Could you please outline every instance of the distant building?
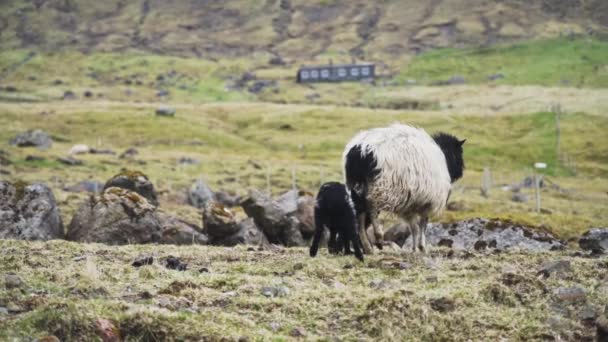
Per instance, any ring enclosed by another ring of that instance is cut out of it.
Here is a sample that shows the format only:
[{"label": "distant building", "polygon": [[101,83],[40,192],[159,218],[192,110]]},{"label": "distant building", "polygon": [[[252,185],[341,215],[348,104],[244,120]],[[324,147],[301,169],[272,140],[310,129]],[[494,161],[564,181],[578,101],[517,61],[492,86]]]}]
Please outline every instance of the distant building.
[{"label": "distant building", "polygon": [[345,64],[335,65],[331,65],[319,66],[304,66],[299,69],[297,75],[297,82],[300,83],[325,82],[333,82],[356,81],[375,78],[375,64]]}]

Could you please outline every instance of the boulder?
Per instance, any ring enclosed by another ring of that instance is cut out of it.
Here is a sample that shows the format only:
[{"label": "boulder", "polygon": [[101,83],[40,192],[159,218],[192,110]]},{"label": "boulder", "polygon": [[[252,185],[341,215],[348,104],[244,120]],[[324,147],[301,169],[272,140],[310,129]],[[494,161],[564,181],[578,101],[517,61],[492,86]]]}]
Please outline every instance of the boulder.
[{"label": "boulder", "polygon": [[166,244],[183,245],[189,245],[194,244],[203,245],[207,245],[209,241],[208,237],[200,231],[199,227],[178,218],[164,214],[158,214],[162,231],[160,243]]},{"label": "boulder", "polygon": [[82,165],[83,163],[83,161],[75,158],[71,156],[67,156],[69,157],[63,157],[57,158],[57,161],[65,165],[71,166],[75,166]]},{"label": "boulder", "polygon": [[29,130],[23,133],[19,134],[10,141],[9,144],[14,146],[23,147],[37,147],[40,149],[47,149],[51,147],[53,142],[50,136],[45,132],[39,129]]},{"label": "boulder", "polygon": [[513,202],[526,203],[528,200],[528,198],[526,194],[519,192],[514,192],[511,199]]},{"label": "boulder", "polygon": [[299,228],[302,234],[306,238],[311,238],[314,233],[315,229],[314,214],[314,208],[316,203],[316,199],[312,196],[308,195],[303,195],[305,196],[300,196],[297,200],[297,209],[295,213],[295,216],[299,222]]},{"label": "boulder", "polygon": [[84,144],[77,144],[72,147],[69,152],[70,155],[79,154],[85,154],[90,152],[90,147]]},{"label": "boulder", "polygon": [[204,181],[199,179],[191,186],[188,192],[188,199],[190,204],[195,207],[200,209],[205,207],[208,202],[214,201],[215,197],[213,192],[210,188]]},{"label": "boulder", "polygon": [[[565,244],[549,233],[534,228],[521,225],[510,221],[492,220],[480,218],[476,218],[454,223],[430,223],[427,228],[426,239],[428,244],[435,246],[443,246],[459,250],[467,250],[474,249],[478,250],[489,249],[507,250],[518,249],[534,252],[560,250],[565,248]],[[409,237],[403,247],[407,249],[411,248],[411,240]]]},{"label": "boulder", "polygon": [[138,154],[138,150],[135,148],[131,147],[126,150],[121,154],[119,156],[120,159],[131,158]]},{"label": "boulder", "polygon": [[6,181],[0,181],[0,239],[44,240],[57,239],[63,238],[64,234],[63,224],[57,204],[53,193],[49,187],[40,183],[29,184],[22,182],[11,183]]},{"label": "boulder", "polygon": [[62,97],[63,100],[73,100],[77,99],[77,97],[75,93],[73,91],[69,90],[67,91],[65,91]]},{"label": "boulder", "polygon": [[92,197],[80,205],[68,228],[68,239],[73,241],[105,243],[111,245],[120,245],[136,243],[149,243],[161,241],[162,233],[162,226],[154,205],[150,204],[146,198],[133,191],[117,187],[107,187],[99,197]]},{"label": "boulder", "polygon": [[299,197],[299,192],[296,190],[291,190],[274,199],[274,201],[280,208],[285,215],[289,215],[294,214],[297,210],[298,206],[297,202]]},{"label": "boulder", "polygon": [[203,224],[205,232],[209,235],[210,243],[214,245],[233,246],[238,244],[261,245],[266,245],[268,242],[263,232],[255,225],[254,221],[250,218],[237,222],[235,215],[229,210],[219,203],[210,202],[205,207],[203,213]]},{"label": "boulder", "polygon": [[384,235],[384,241],[391,241],[401,246],[405,243],[410,234],[409,226],[405,223],[399,223],[394,225],[387,230]]},{"label": "boulder", "polygon": [[147,199],[149,203],[155,206],[158,206],[157,194],[156,193],[153,185],[145,174],[139,171],[123,169],[120,173],[114,176],[105,183],[103,190],[113,187],[117,187],[136,192],[137,193]]},{"label": "boulder", "polygon": [[239,205],[240,201],[240,196],[226,192],[220,191],[221,192],[217,192],[214,194],[215,200],[216,202],[221,204],[227,207],[235,207]]},{"label": "boulder", "polygon": [[156,109],[156,115],[159,116],[166,116],[171,117],[175,116],[175,112],[176,112],[175,108],[167,106],[162,106]]},{"label": "boulder", "polygon": [[268,246],[269,243],[264,234],[255,224],[252,218],[248,218],[238,223],[238,230],[233,234],[218,238],[213,241],[213,244],[217,245],[228,246],[234,246],[238,244],[252,245],[261,246]]},{"label": "boulder", "polygon": [[264,232],[270,241],[270,242],[275,243],[279,242],[279,237],[283,229],[287,223],[287,213],[275,202],[267,195],[260,191],[254,189],[249,191],[248,197],[241,204],[241,205],[248,216],[252,218],[257,226]]},{"label": "boulder", "polygon": [[208,234],[212,242],[219,239],[237,232],[240,228],[237,222],[235,215],[229,210],[222,205],[214,202],[210,202],[205,205],[203,212],[203,225],[205,233]]},{"label": "boulder", "polygon": [[581,249],[593,251],[595,253],[604,253],[608,252],[608,228],[593,228],[583,234],[579,240],[579,245]]}]

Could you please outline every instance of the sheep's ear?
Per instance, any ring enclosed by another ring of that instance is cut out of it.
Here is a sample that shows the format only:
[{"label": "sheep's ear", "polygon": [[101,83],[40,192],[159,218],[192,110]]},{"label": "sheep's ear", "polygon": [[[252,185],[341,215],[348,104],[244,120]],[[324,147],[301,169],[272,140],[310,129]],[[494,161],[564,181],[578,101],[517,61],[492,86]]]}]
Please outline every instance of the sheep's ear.
[{"label": "sheep's ear", "polygon": [[466,139],[459,141],[459,145],[462,146],[466,141]]}]

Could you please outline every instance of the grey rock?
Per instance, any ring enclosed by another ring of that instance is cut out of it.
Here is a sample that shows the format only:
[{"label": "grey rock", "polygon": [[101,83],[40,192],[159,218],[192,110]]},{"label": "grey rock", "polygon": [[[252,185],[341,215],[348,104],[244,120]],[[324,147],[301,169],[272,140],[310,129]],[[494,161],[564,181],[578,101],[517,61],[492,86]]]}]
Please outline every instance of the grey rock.
[{"label": "grey rock", "polygon": [[13,146],[24,147],[37,147],[40,149],[47,149],[51,147],[53,142],[50,136],[45,132],[39,129],[30,130],[23,133],[19,134],[8,143]]},{"label": "grey rock", "polygon": [[453,299],[445,297],[444,297],[433,299],[430,301],[430,305],[433,310],[444,313],[447,312],[453,311],[455,308],[455,303]]},{"label": "grey rock", "polygon": [[0,166],[7,166],[12,164],[9,155],[6,151],[2,150],[0,150]]},{"label": "grey rock", "polygon": [[263,286],[261,290],[261,294],[266,297],[272,298],[275,297],[285,297],[289,296],[290,292],[289,288],[285,286]]},{"label": "grey rock", "polygon": [[8,315],[9,313],[8,309],[5,307],[0,307],[0,315]]},{"label": "grey rock", "polygon": [[[475,248],[479,249],[483,248],[503,250],[519,249],[534,252],[560,250],[565,248],[565,244],[550,234],[528,227],[507,221],[491,220],[480,218],[476,218],[454,223],[430,223],[427,227],[426,239],[428,244],[432,246],[442,246],[449,247],[456,250],[470,250]],[[403,247],[404,249],[411,248],[411,239],[408,238]]]},{"label": "grey rock", "polygon": [[172,216],[164,214],[158,214],[162,231],[161,238],[159,242],[163,244],[186,245],[196,244],[199,245],[207,245],[209,241],[208,237],[200,231],[200,228],[193,224]]},{"label": "grey rock", "polygon": [[165,97],[170,95],[168,94],[170,94],[168,90],[161,89],[157,91],[156,96],[159,97]]},{"label": "grey rock", "polygon": [[178,160],[178,164],[187,165],[196,165],[200,164],[200,161],[196,159],[187,157],[182,157]]},{"label": "grey rock", "polygon": [[410,234],[409,226],[405,223],[398,223],[393,226],[386,231],[384,236],[384,240],[393,242],[402,247]]},{"label": "grey rock", "polygon": [[213,192],[207,184],[202,180],[197,180],[190,188],[188,191],[188,199],[190,204],[195,207],[200,209],[205,207],[208,203],[214,201],[215,197]]},{"label": "grey rock", "polygon": [[45,160],[45,158],[40,156],[28,155],[27,155],[25,159],[26,162],[40,162]]},{"label": "grey rock", "polygon": [[124,151],[119,157],[121,159],[127,158],[131,158],[138,154],[138,150],[135,148],[131,147]]},{"label": "grey rock", "polygon": [[272,243],[277,243],[284,227],[287,225],[287,214],[281,206],[280,206],[265,194],[260,191],[254,189],[249,191],[248,197],[241,204],[241,205],[248,216],[254,219],[255,224],[261,229]]},{"label": "grey rock", "polygon": [[454,75],[456,76],[452,76],[449,80],[448,78],[447,83],[451,85],[464,84],[466,83],[466,79],[462,76],[458,75]]},{"label": "grey rock", "polygon": [[8,289],[19,288],[23,286],[23,282],[21,278],[18,275],[9,273],[10,274],[5,274],[4,279],[4,285],[6,289]]},{"label": "grey rock", "polygon": [[500,73],[496,73],[488,76],[487,79],[491,81],[500,80],[505,78],[504,74]]},{"label": "grey rock", "polygon": [[302,234],[306,238],[311,238],[314,233],[315,229],[314,214],[314,208],[316,203],[316,199],[312,196],[308,195],[303,195],[305,196],[300,196],[297,200],[297,209],[295,213],[295,216],[299,223],[299,228]]},{"label": "grey rock", "polygon": [[250,218],[237,222],[235,215],[229,210],[221,204],[212,202],[207,205],[203,212],[203,221],[204,231],[208,234],[211,244],[225,246],[234,246],[238,244],[267,246],[268,242],[262,231],[255,225],[254,221]]},{"label": "grey rock", "polygon": [[214,193],[215,201],[227,207],[234,207],[239,205],[240,203],[240,196],[226,192],[220,191]]},{"label": "grey rock", "polygon": [[604,253],[608,252],[608,228],[592,228],[586,232],[580,237],[579,242],[580,249],[592,251],[596,253]]},{"label": "grey rock", "polygon": [[162,226],[154,205],[150,204],[148,200],[136,192],[117,187],[110,187],[105,189],[99,197],[92,197],[80,205],[68,228],[68,240],[83,242],[95,242],[113,245],[122,245],[136,243],[146,243],[161,242]]},{"label": "grey rock", "polygon": [[71,156],[67,156],[69,157],[61,157],[56,160],[65,165],[72,166],[78,166],[83,164],[83,161],[75,158]]},{"label": "grey rock", "polygon": [[155,113],[156,113],[157,116],[166,116],[171,117],[175,116],[176,111],[175,108],[167,106],[162,106],[158,108],[157,108]]},{"label": "grey rock", "polygon": [[578,303],[585,302],[587,298],[586,297],[586,293],[584,289],[579,287],[561,287],[554,290],[554,295],[556,299],[562,302],[574,304],[574,303]]},{"label": "grey rock", "polygon": [[268,63],[271,65],[280,66],[282,66],[286,64],[284,60],[279,56],[273,56],[269,61]]},{"label": "grey rock", "polygon": [[65,91],[62,97],[63,100],[73,100],[77,99],[77,97],[75,93],[73,91],[69,90],[67,91]]},{"label": "grey rock", "polygon": [[63,225],[59,209],[52,191],[48,186],[40,183],[28,184],[19,182],[13,183],[5,181],[0,181],[0,239],[46,240],[64,238]]},{"label": "grey rock", "polygon": [[113,187],[116,187],[128,190],[133,191],[146,198],[149,203],[155,206],[158,206],[158,201],[156,192],[152,183],[145,174],[139,171],[131,170],[123,170],[105,183],[103,190]]},{"label": "grey rock", "polygon": [[254,94],[257,94],[263,91],[264,89],[277,86],[277,84],[275,80],[257,80],[253,82],[253,83],[248,89],[248,91]]},{"label": "grey rock", "polygon": [[275,332],[279,331],[281,328],[281,327],[280,323],[272,321],[269,325],[269,326],[272,331]]},{"label": "grey rock", "polygon": [[298,207],[297,203],[298,199],[298,190],[291,190],[281,195],[274,200],[280,208],[285,215],[290,215],[296,212]]},{"label": "grey rock", "polygon": [[210,202],[204,207],[203,214],[203,225],[205,233],[209,235],[212,243],[225,237],[237,233],[240,229],[235,216],[232,212],[222,205],[214,202]]},{"label": "grey rock", "polygon": [[567,273],[572,271],[571,263],[567,260],[557,260],[555,261],[549,261],[542,264],[538,272],[538,274],[546,278],[550,277],[553,274],[560,274]]},{"label": "grey rock", "polygon": [[517,192],[513,194],[511,200],[514,202],[525,203],[528,201],[528,197],[523,193]]}]

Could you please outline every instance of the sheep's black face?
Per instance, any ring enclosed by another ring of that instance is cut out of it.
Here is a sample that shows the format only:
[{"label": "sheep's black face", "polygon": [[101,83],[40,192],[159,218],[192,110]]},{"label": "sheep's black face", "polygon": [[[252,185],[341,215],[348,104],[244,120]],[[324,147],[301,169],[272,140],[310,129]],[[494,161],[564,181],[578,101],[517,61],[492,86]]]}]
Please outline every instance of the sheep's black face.
[{"label": "sheep's black face", "polygon": [[461,140],[447,133],[438,133],[432,136],[435,141],[439,146],[443,152],[445,156],[449,173],[451,178],[452,183],[461,178],[465,167],[463,157],[463,145],[466,140]]}]

